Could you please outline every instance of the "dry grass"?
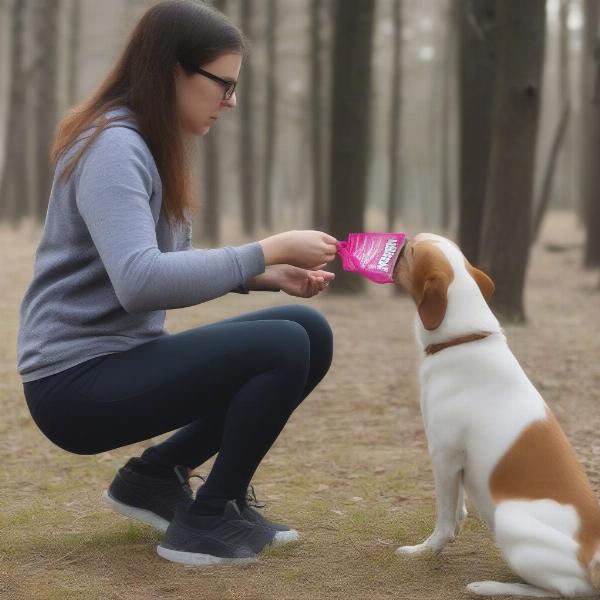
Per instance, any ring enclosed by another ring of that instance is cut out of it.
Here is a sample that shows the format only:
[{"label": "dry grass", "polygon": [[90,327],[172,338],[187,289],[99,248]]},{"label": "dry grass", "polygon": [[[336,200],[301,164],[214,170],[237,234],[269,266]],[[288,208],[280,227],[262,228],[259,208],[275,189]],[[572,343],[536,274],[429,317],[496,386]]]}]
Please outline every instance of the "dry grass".
[{"label": "dry grass", "polygon": [[[470,516],[461,537],[438,557],[395,557],[396,545],[420,541],[431,529],[434,517],[433,484],[418,405],[417,357],[412,338],[413,308],[408,299],[392,296],[389,288],[370,285],[366,296],[349,299],[326,296],[308,302],[328,316],[336,335],[334,364],[328,376],[296,413],[258,471],[254,482],[259,496],[268,502],[267,513],[299,528],[303,539],[293,546],[271,551],[249,568],[191,569],[164,561],[154,552],[161,535],[146,526],[136,525],[100,506],[99,495],[122,463],[152,441],[93,456],[74,456],[52,445],[35,427],[27,409],[14,363],[19,302],[30,279],[38,232],[25,228],[18,232],[0,229],[1,269],[0,411],[0,597],[10,599],[223,599],[370,598],[450,599],[467,597],[463,587],[471,581],[492,578],[515,580],[497,552],[485,527]],[[580,270],[581,236],[570,214],[552,214],[530,264],[527,299],[530,322],[527,327],[506,327],[511,348],[564,425],[598,490],[600,480],[599,401],[600,367],[599,294],[596,274]],[[254,293],[249,296],[231,295],[208,304],[169,313],[167,327],[174,332],[260,307],[294,301],[283,295]],[[565,252],[549,252],[544,245],[549,239],[569,245]]]}]

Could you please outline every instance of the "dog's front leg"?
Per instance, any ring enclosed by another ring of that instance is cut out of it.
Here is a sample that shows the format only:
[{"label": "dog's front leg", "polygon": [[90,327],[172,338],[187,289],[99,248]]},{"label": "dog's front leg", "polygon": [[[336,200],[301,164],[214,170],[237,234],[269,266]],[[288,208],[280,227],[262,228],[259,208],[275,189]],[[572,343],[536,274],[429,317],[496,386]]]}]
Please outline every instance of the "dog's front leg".
[{"label": "dog's front leg", "polygon": [[459,490],[458,495],[457,510],[455,532],[456,537],[460,532],[462,525],[468,514],[464,494],[464,468],[459,473]]},{"label": "dog's front leg", "polygon": [[422,543],[414,546],[403,546],[396,549],[396,554],[417,554],[430,550],[435,553],[440,552],[448,542],[453,540],[458,526],[459,502],[461,480],[462,464],[459,465],[457,458],[441,455],[433,459],[433,468],[435,481],[437,514],[435,528],[431,536]]}]

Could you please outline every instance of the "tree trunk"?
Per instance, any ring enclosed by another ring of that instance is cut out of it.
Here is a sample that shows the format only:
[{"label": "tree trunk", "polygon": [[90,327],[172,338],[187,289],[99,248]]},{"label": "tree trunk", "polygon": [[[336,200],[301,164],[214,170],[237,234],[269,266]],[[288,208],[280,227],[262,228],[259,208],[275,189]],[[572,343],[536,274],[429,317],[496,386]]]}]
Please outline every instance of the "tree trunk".
[{"label": "tree trunk", "polygon": [[491,121],[497,57],[497,16],[495,0],[473,0],[469,2],[461,2],[459,21],[459,45],[460,147],[459,170],[459,243],[464,254],[472,263],[479,259],[481,227],[491,147]]},{"label": "tree trunk", "polygon": [[535,153],[540,107],[540,96],[545,40],[545,0],[497,0],[499,53],[493,119],[493,139],[481,239],[481,255],[480,266],[496,282],[496,290],[491,304],[500,316],[515,321],[524,322],[523,290],[530,246]]},{"label": "tree trunk", "polygon": [[392,74],[391,105],[389,152],[389,191],[387,217],[387,231],[394,231],[397,212],[401,209],[400,179],[401,173],[401,157],[400,152],[401,130],[401,106],[402,98],[401,94],[402,48],[402,0],[393,0],[393,20],[394,30]]},{"label": "tree trunk", "polygon": [[[204,161],[203,178],[203,187],[205,196],[202,201],[201,239],[212,247],[218,246],[220,241],[220,217],[221,195],[219,170],[220,166],[219,139],[220,139],[218,126],[209,132],[203,139],[203,157]],[[226,8],[226,0],[215,0],[211,3],[218,11],[225,12]]]},{"label": "tree trunk", "polygon": [[80,43],[82,19],[82,14],[81,0],[72,0],[69,17],[69,35],[68,78],[68,105],[72,106],[77,103],[78,97],[78,76]]},{"label": "tree trunk", "polygon": [[442,48],[444,49],[445,55],[439,62],[441,69],[439,76],[442,82],[441,103],[441,137],[440,152],[441,174],[440,178],[441,184],[441,225],[444,230],[450,230],[452,220],[453,204],[452,174],[455,168],[454,157],[454,129],[456,102],[456,84],[457,40],[457,36],[462,9],[460,5],[456,2],[449,0],[446,10],[447,21]]},{"label": "tree trunk", "polygon": [[[253,99],[253,67],[251,58],[247,58],[240,74],[240,93],[239,97],[240,111],[240,140],[239,151],[241,186],[240,195],[241,201],[242,227],[245,234],[253,235],[255,228],[255,166],[254,123],[252,107]],[[241,0],[241,29],[252,40],[252,30],[251,23],[254,4],[253,0]]]},{"label": "tree trunk", "polygon": [[600,43],[598,36],[599,10],[597,0],[584,0],[584,31],[582,91],[583,129],[582,184],[583,195],[582,204],[586,234],[584,253],[584,266],[589,267],[600,267],[600,172],[598,168],[600,157]]},{"label": "tree trunk", "polygon": [[219,139],[216,131],[211,131],[203,138],[203,146],[204,168],[203,173],[205,197],[202,202],[202,213],[201,238],[213,247],[218,245],[220,238],[220,190],[219,167],[220,162],[219,157]]},{"label": "tree trunk", "polygon": [[9,87],[10,94],[7,118],[7,132],[5,138],[4,164],[0,184],[0,220],[17,224],[27,211],[26,150],[25,121],[26,99],[26,76],[24,66],[24,46],[26,2],[14,0],[11,10],[11,71]]},{"label": "tree trunk", "polygon": [[321,0],[311,0],[310,7],[310,116],[312,134],[311,139],[312,175],[312,222],[315,229],[321,230],[326,227],[327,211],[325,204],[324,185],[324,172],[323,155],[324,137],[323,132],[324,128],[322,92],[324,82],[322,65],[321,20]]},{"label": "tree trunk", "polygon": [[272,181],[273,163],[275,155],[277,91],[276,78],[276,44],[277,10],[277,0],[269,0],[267,7],[267,29],[266,33],[267,43],[267,76],[265,131],[264,181],[263,208],[263,223],[267,230],[272,230]]},{"label": "tree trunk", "polygon": [[56,84],[58,76],[58,27],[60,4],[59,0],[46,0],[42,2],[35,2],[34,27],[37,43],[37,54],[35,65],[36,98],[35,102],[36,154],[37,190],[35,206],[36,218],[40,221],[44,221],[52,182],[52,167],[49,155],[57,123],[58,113]]},{"label": "tree trunk", "polygon": [[538,238],[543,220],[550,202],[551,192],[555,174],[557,170],[557,164],[559,153],[562,148],[569,120],[570,110],[569,103],[563,109],[551,147],[548,161],[542,182],[542,187],[539,200],[534,203],[534,215],[533,220],[531,244],[534,244]]},{"label": "tree trunk", "polygon": [[[374,0],[342,0],[335,6],[332,93],[331,108],[332,116],[330,204],[329,230],[337,239],[345,239],[349,232],[363,231],[368,167],[371,82],[371,63],[373,28],[375,5]],[[364,280],[355,274],[342,273],[340,261],[335,261],[334,268],[338,274],[333,291],[340,293],[354,292],[363,289]]]}]

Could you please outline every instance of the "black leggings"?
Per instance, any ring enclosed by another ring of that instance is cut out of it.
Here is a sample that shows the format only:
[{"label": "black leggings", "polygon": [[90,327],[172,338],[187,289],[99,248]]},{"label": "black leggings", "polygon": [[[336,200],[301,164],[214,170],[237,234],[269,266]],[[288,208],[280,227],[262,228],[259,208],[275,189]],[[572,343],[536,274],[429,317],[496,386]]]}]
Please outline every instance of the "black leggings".
[{"label": "black leggings", "polygon": [[79,454],[94,454],[144,440],[180,428],[165,441],[146,450],[164,464],[182,464],[194,469],[218,452],[214,466],[202,490],[206,495],[225,498],[243,498],[254,472],[278,436],[293,411],[327,373],[332,359],[332,332],[325,318],[317,311],[304,305],[289,305],[262,310],[153,340],[126,351],[97,357],[56,374],[23,384],[25,396],[32,416],[40,430],[54,443],[67,451]]}]

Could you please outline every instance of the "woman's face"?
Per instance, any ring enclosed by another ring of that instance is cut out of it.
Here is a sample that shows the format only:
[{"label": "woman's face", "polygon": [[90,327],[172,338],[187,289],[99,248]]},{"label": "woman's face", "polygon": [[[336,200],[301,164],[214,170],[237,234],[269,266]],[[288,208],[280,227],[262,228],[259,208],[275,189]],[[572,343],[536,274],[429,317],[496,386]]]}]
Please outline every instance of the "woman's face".
[{"label": "woman's face", "polygon": [[[219,83],[199,73],[189,74],[177,63],[175,74],[176,96],[177,108],[182,128],[187,133],[194,135],[203,135],[207,133],[212,125],[224,110],[235,107],[236,103],[235,92],[229,100],[224,99],[225,88]],[[237,81],[241,66],[242,58],[240,54],[228,53],[221,56],[209,63],[202,65],[202,69],[222,79],[230,81]]]}]

